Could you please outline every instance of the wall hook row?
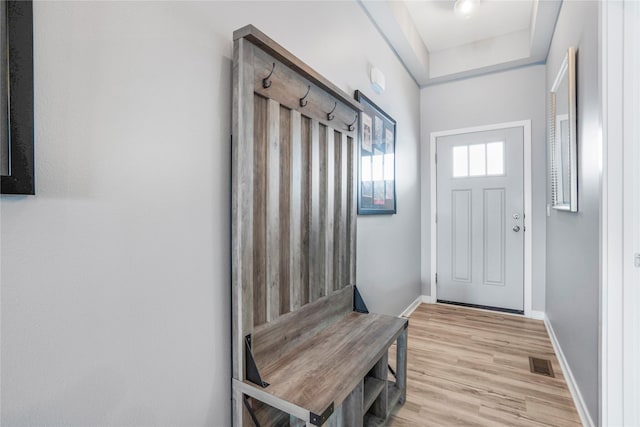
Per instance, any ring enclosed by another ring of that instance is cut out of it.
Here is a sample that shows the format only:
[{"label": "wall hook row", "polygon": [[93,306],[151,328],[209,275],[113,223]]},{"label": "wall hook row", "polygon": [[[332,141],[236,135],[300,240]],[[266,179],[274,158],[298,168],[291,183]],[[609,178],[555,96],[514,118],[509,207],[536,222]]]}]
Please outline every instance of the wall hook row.
[{"label": "wall hook row", "polygon": [[306,94],[299,100],[300,107],[305,107],[308,103],[309,102],[305,100],[308,96],[310,92],[311,87],[309,84],[308,87]]},{"label": "wall hook row", "polygon": [[276,64],[275,65],[275,61],[272,66],[271,72],[262,80],[262,84],[264,89],[268,89],[272,85],[272,81],[269,80],[272,75],[274,72]]},{"label": "wall hook row", "polygon": [[327,114],[327,119],[328,121],[332,121],[335,117],[335,115],[331,114],[336,110],[337,106],[337,102],[334,102],[334,106],[332,110],[328,113]]},{"label": "wall hook row", "polygon": [[352,131],[354,130],[354,126],[356,122],[358,119],[358,113],[356,113],[355,116],[354,121],[349,124],[347,124],[348,131]]}]

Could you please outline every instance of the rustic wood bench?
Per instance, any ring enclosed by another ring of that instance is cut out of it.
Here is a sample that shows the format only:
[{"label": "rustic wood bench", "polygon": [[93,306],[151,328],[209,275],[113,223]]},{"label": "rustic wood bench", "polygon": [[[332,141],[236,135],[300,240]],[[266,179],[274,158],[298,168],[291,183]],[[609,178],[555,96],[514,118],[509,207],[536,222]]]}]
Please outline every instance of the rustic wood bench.
[{"label": "rustic wood bench", "polygon": [[[237,427],[323,425],[352,427],[384,425],[395,404],[405,402],[407,319],[369,313],[356,286],[356,212],[358,141],[359,128],[355,122],[361,105],[257,29],[249,25],[234,33],[232,175],[232,351],[233,425]],[[388,352],[396,341],[396,369],[389,367]]]},{"label": "rustic wood bench", "polygon": [[[406,331],[408,319],[353,311],[352,297],[354,290],[350,285],[340,292],[307,305],[254,332],[251,350],[265,387],[246,378],[243,382],[234,381],[234,388],[270,406],[253,405],[246,409],[252,411],[259,425],[322,425],[329,419],[329,425],[362,426],[383,424],[395,404],[404,402],[406,390]],[[397,340],[397,367],[393,371],[396,381],[389,381],[388,349]]]}]

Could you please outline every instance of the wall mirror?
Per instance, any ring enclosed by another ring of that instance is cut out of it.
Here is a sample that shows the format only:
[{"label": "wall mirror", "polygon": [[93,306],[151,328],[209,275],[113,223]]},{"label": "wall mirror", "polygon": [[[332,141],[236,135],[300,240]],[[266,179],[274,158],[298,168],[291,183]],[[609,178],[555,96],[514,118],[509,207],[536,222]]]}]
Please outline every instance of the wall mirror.
[{"label": "wall mirror", "polygon": [[576,114],[576,71],[575,64],[576,52],[575,48],[569,47],[559,70],[550,93],[550,129],[549,133],[551,174],[551,187],[552,207],[556,209],[574,212],[578,211],[577,153]]}]

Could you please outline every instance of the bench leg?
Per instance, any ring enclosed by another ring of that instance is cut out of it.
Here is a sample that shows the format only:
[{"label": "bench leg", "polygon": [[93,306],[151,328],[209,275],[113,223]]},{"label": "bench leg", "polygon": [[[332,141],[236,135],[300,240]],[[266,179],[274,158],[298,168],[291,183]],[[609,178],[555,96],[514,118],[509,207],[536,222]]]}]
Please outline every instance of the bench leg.
[{"label": "bench leg", "polygon": [[329,418],[327,421],[326,426],[331,427],[345,427],[345,426],[343,418],[343,403],[336,408],[334,412]]},{"label": "bench leg", "polygon": [[343,403],[342,402],[343,425],[350,427],[362,427],[363,425],[364,383],[362,379]]},{"label": "bench leg", "polygon": [[407,334],[408,330],[406,328],[402,333],[397,340],[397,357],[396,355],[397,371],[396,373],[397,377],[397,386],[400,390],[401,393],[399,401],[400,404],[404,404],[406,399],[407,375]]},{"label": "bench leg", "polygon": [[290,415],[290,419],[289,426],[292,427],[304,427],[311,424],[304,421],[292,415]]},{"label": "bench leg", "polygon": [[254,427],[254,424],[250,415],[246,407],[245,406],[243,393],[234,387],[232,395],[232,427]]}]

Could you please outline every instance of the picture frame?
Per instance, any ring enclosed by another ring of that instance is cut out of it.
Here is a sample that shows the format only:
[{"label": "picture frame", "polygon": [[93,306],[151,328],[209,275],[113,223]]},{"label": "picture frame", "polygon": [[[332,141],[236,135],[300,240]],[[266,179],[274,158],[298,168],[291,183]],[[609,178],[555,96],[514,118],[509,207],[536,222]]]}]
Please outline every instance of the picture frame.
[{"label": "picture frame", "polygon": [[0,86],[0,164],[0,194],[35,195],[34,122],[33,17],[33,6],[31,1],[0,0],[0,34],[0,52],[0,78],[3,82]]},{"label": "picture frame", "polygon": [[397,213],[397,198],[395,180],[396,161],[395,157],[396,145],[396,121],[357,89],[354,96],[356,100],[362,104],[364,110],[359,113],[358,122],[359,129],[358,136],[358,182],[357,203],[358,215],[385,215]]}]

